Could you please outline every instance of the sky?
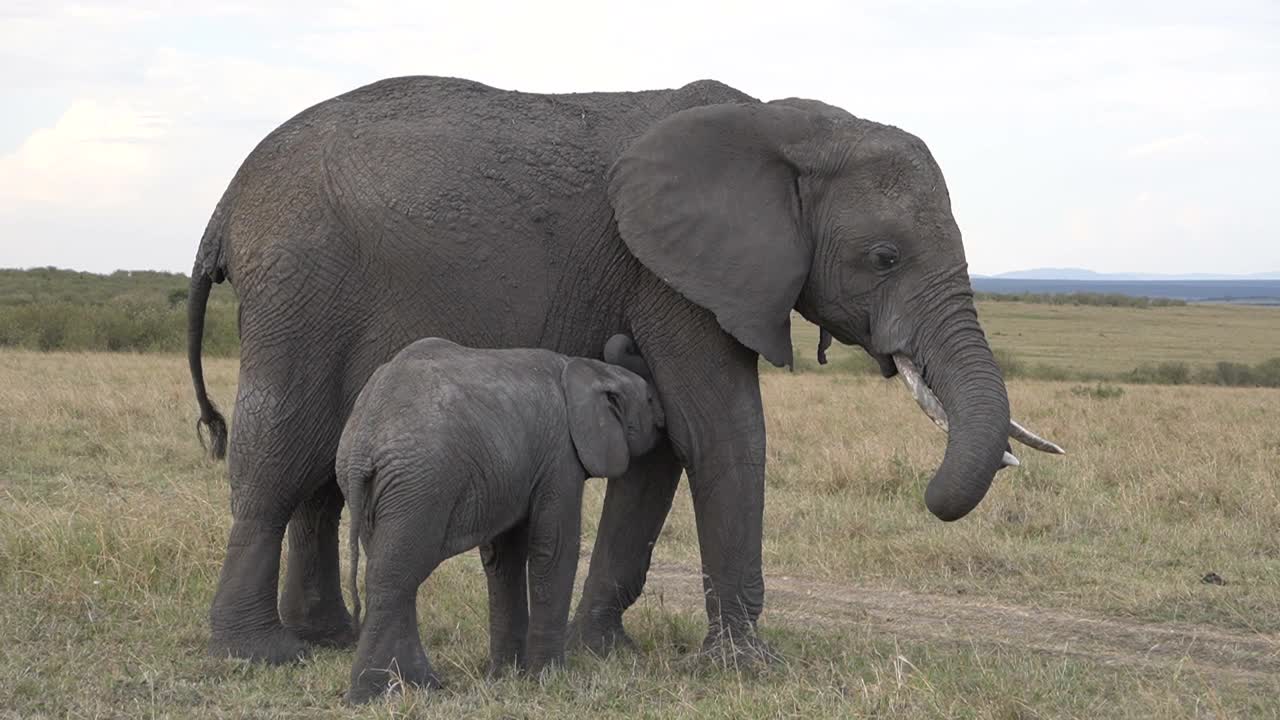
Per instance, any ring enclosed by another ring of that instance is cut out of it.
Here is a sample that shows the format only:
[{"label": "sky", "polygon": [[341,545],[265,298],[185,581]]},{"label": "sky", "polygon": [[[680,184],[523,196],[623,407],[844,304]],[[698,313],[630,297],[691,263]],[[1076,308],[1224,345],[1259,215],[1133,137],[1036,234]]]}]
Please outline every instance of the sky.
[{"label": "sky", "polygon": [[383,77],[418,74],[454,76],[533,93],[667,88],[710,77],[764,100],[795,96],[819,99],[871,120],[896,125],[924,139],[944,171],[972,272],[986,274],[1033,267],[1084,267],[1102,271],[1249,273],[1280,270],[1280,1],[1057,2],[1012,0],[802,1],[491,2],[468,1],[324,3],[2,0],[0,9],[0,267],[56,266],[101,272],[123,269],[190,270],[199,238],[218,199],[246,154],[273,128],[312,104]]}]

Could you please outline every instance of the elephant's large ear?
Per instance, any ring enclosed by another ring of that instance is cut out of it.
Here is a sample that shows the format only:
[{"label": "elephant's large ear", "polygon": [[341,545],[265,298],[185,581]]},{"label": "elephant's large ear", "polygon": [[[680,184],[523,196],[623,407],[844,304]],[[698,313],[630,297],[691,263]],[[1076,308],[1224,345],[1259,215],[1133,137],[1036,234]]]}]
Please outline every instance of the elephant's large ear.
[{"label": "elephant's large ear", "polygon": [[612,167],[609,194],[621,236],[632,253],[655,274],[689,300],[713,312],[723,328],[776,366],[793,365],[789,315],[808,275],[813,248],[802,227],[796,181],[800,171],[788,157],[788,147],[814,135],[816,116],[793,107],[755,104],[726,104],[687,109],[663,119],[634,141]]},{"label": "elephant's large ear", "polygon": [[565,396],[570,435],[580,461],[591,477],[607,478],[621,476],[629,466],[630,453],[626,435],[621,396],[612,379],[588,361],[574,358],[568,361],[562,372],[562,383]]}]

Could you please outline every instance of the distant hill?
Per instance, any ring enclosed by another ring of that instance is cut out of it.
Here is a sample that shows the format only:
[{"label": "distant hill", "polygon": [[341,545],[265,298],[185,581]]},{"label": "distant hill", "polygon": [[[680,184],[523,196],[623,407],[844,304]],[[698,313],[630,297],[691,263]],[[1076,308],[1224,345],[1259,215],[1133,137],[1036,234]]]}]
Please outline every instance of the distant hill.
[{"label": "distant hill", "polygon": [[1188,302],[1224,302],[1241,304],[1280,305],[1280,279],[1220,280],[1192,279],[1175,280],[1065,279],[1045,279],[1010,277],[985,277],[973,276],[972,286],[978,292],[1005,295],[1060,295],[1082,293],[1097,295],[1121,295],[1135,297],[1176,299]]},{"label": "distant hill", "polygon": [[1201,273],[1169,274],[1125,272],[1117,273],[1103,273],[1081,268],[1036,268],[989,275],[974,275],[974,277],[1027,280],[1068,280],[1098,282],[1117,281],[1157,281],[1166,282],[1189,281],[1239,281],[1280,280],[1280,271],[1240,275]]}]

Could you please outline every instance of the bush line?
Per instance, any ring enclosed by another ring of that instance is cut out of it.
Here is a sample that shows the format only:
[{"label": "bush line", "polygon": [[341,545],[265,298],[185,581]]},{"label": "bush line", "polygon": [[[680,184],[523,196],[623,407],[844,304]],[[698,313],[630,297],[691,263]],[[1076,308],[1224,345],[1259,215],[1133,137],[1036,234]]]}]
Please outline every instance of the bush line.
[{"label": "bush line", "polygon": [[1179,307],[1188,305],[1185,300],[1180,299],[1124,295],[1117,293],[1074,292],[1070,293],[1034,293],[1030,292],[1008,293],[976,292],[975,299],[979,301],[1006,302],[1018,302],[1055,305],[1079,305],[1136,308],[1165,307]]}]

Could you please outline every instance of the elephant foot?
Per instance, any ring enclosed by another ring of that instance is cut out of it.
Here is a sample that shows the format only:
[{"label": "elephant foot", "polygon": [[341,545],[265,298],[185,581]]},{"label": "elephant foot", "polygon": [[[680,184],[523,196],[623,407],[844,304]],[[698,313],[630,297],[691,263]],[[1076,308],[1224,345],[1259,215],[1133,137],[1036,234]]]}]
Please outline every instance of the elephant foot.
[{"label": "elephant foot", "polygon": [[624,630],[620,614],[606,619],[598,618],[591,618],[586,614],[580,614],[573,619],[568,629],[566,646],[573,651],[585,650],[598,657],[605,658],[618,649],[634,652],[637,648],[634,642]]},{"label": "elephant foot", "polygon": [[350,616],[343,607],[340,614],[327,618],[311,616],[303,623],[286,623],[285,628],[293,632],[300,640],[309,645],[326,648],[347,649],[355,646],[357,638],[353,630]]},{"label": "elephant foot", "polygon": [[386,673],[374,673],[374,677],[352,685],[345,697],[347,703],[354,706],[363,705],[380,697],[404,693],[405,689],[438,690],[443,687],[443,682],[432,670],[418,676],[410,677]]},{"label": "elephant foot", "polygon": [[349,649],[354,647],[357,639],[351,625],[345,626],[299,627],[289,627],[305,644],[317,647],[339,649]]},{"label": "elephant foot", "polygon": [[772,665],[782,662],[782,656],[774,650],[769,645],[755,630],[733,631],[726,628],[712,627],[703,641],[702,648],[692,656],[691,661],[699,665],[709,665],[721,669],[752,672],[761,671]]},{"label": "elephant foot", "polygon": [[344,649],[353,647],[357,639],[353,631],[352,619],[345,605],[341,600],[325,602],[316,602],[302,607],[290,602],[291,598],[287,594],[281,601],[280,614],[284,627],[293,632],[306,644],[318,647]]},{"label": "elephant foot", "polygon": [[310,653],[305,643],[292,630],[278,626],[272,629],[258,633],[231,636],[215,633],[209,641],[208,653],[211,658],[229,658],[270,665],[280,665],[298,662],[307,658]]},{"label": "elephant foot", "polygon": [[495,680],[510,676],[518,676],[524,674],[527,668],[527,663],[523,655],[505,654],[501,657],[491,657],[486,672],[487,679]]}]

